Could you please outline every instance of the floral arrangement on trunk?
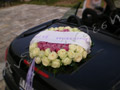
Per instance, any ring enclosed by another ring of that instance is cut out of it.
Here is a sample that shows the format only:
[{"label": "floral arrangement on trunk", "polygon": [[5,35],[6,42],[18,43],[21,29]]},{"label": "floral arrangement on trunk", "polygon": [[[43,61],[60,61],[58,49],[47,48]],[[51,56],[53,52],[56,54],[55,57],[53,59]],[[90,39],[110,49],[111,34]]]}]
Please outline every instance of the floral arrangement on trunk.
[{"label": "floral arrangement on trunk", "polygon": [[81,31],[77,28],[73,28],[68,26],[64,27],[52,27],[41,32],[34,37],[31,42],[29,48],[30,57],[33,59],[34,58],[36,64],[41,65],[43,65],[45,67],[50,67],[54,69],[57,69],[62,67],[63,66],[69,66],[73,63],[79,63],[84,59],[86,59],[88,54],[90,53],[91,43],[91,39],[89,35]]}]

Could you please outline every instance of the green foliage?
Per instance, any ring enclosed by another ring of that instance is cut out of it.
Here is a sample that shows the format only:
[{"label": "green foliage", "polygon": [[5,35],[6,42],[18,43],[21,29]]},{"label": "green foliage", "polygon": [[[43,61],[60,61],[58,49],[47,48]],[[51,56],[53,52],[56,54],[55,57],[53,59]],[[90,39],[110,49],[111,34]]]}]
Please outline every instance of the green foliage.
[{"label": "green foliage", "polygon": [[51,5],[59,1],[60,0],[31,0],[30,2],[26,2],[26,4],[34,4],[41,5],[42,3],[42,5],[46,4],[47,5]]},{"label": "green foliage", "polygon": [[[69,7],[73,7],[73,6],[77,5],[78,2],[82,2],[82,3],[80,7],[82,7],[82,5],[84,1],[85,0],[33,0],[25,2],[25,0],[13,0],[12,2],[11,0],[11,5],[7,5],[9,6],[12,6],[22,4],[30,4],[43,5],[49,5],[58,6]],[[4,3],[0,0],[0,7],[2,3],[3,5]],[[5,8],[7,6],[6,4]],[[7,3],[7,2],[6,1],[6,3]],[[9,4],[9,3],[8,2],[8,4]]]}]

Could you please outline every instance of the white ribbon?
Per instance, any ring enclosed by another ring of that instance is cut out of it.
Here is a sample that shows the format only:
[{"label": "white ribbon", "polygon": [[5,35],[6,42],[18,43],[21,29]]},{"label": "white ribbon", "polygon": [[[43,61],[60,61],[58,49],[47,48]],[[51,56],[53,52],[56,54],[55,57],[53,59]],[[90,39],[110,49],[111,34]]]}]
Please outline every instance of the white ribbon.
[{"label": "white ribbon", "polygon": [[51,31],[43,31],[39,33],[32,39],[33,40],[29,43],[33,44],[32,43],[43,41],[51,43],[55,43],[66,44],[76,44],[82,47],[89,53],[90,51],[91,44],[91,40],[90,36],[86,33],[82,32],[65,32]]}]

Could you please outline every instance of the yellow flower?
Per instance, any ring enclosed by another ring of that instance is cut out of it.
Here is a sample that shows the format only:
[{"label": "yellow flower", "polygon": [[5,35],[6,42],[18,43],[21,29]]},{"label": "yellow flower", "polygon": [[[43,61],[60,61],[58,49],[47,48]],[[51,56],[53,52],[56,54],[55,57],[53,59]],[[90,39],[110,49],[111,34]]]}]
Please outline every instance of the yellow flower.
[{"label": "yellow flower", "polygon": [[50,52],[51,54],[50,48],[47,48],[45,51],[45,55],[48,56],[49,56]]},{"label": "yellow flower", "polygon": [[39,57],[35,57],[35,60],[36,64],[40,64],[41,62],[41,58]]},{"label": "yellow flower", "polygon": [[74,51],[78,48],[77,47],[75,44],[71,44],[70,46],[69,44],[69,49],[73,51]]},{"label": "yellow flower", "polygon": [[73,61],[76,62],[80,62],[82,59],[82,54],[78,53],[76,53],[74,58]]},{"label": "yellow flower", "polygon": [[39,53],[39,57],[43,57],[45,53],[42,49]]},{"label": "yellow flower", "polygon": [[75,52],[71,50],[69,50],[68,53],[68,57],[70,58],[74,58],[75,56]]},{"label": "yellow flower", "polygon": [[50,61],[47,57],[43,57],[42,60],[42,64],[45,66],[49,66],[50,65]]},{"label": "yellow flower", "polygon": [[62,59],[66,57],[67,55],[67,51],[64,49],[60,49],[58,52],[58,56]]},{"label": "yellow flower", "polygon": [[72,60],[73,59],[71,59],[67,57],[68,58],[63,59],[62,62],[64,65],[68,65],[71,64]]},{"label": "yellow flower", "polygon": [[38,56],[39,56],[40,50],[39,48],[34,48],[36,49],[33,49],[32,53],[33,57]]},{"label": "yellow flower", "polygon": [[59,68],[61,64],[59,59],[55,59],[57,60],[53,60],[51,64],[51,67],[55,68]]},{"label": "yellow flower", "polygon": [[76,52],[82,53],[84,50],[81,46],[77,46],[76,48]]},{"label": "yellow flower", "polygon": [[87,56],[87,51],[84,50],[82,54],[83,58],[85,59]]},{"label": "yellow flower", "polygon": [[33,49],[37,48],[37,43],[34,43],[30,45],[29,48],[29,49],[31,53]]},{"label": "yellow flower", "polygon": [[49,60],[53,60],[57,59],[58,56],[56,52],[53,52],[49,54],[48,58]]}]

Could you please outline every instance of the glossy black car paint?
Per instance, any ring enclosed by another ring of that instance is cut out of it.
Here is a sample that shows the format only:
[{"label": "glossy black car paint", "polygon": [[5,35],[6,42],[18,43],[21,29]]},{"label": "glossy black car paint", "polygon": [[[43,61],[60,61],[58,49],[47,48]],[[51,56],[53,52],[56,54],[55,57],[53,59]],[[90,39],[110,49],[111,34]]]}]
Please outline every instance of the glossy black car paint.
[{"label": "glossy black car paint", "polygon": [[[120,56],[119,58],[120,52],[120,44],[119,40],[113,38],[103,34],[99,33],[94,33],[91,31],[89,31],[89,35],[91,36],[93,43],[94,41],[94,46],[92,47],[91,54],[92,58],[89,60],[74,72],[70,74],[59,74],[55,77],[51,74],[49,72],[45,72],[51,77],[48,79],[36,74],[34,80],[34,88],[37,90],[42,90],[40,89],[49,90],[55,90],[53,89],[62,90],[104,90],[109,90],[113,88],[115,84],[116,84],[119,82],[120,78],[120,69],[119,71],[120,65]],[[31,39],[39,32],[26,36],[23,35],[27,32],[24,32],[24,33],[17,37],[11,44],[8,51],[7,59],[10,65],[10,67],[12,71],[12,75],[11,75],[13,79],[12,79],[15,84],[16,85],[11,87],[18,88],[19,86],[20,78],[23,78],[25,81],[27,71],[26,69],[27,67],[21,61],[21,65],[20,68],[16,67],[17,64],[18,66],[21,58],[21,56],[24,52],[28,52],[29,46]],[[55,23],[48,27],[65,26],[67,26],[65,24],[54,22]],[[6,81],[7,79],[7,74],[9,77],[10,73],[8,74],[6,73],[4,77]],[[10,83],[7,85],[11,86]],[[38,31],[33,29],[32,29],[34,31]],[[85,31],[84,28],[83,31]]]},{"label": "glossy black car paint", "polygon": [[[79,28],[83,31],[88,33],[92,39],[92,40],[94,44],[92,48],[91,47],[91,52],[90,54],[91,58],[86,62],[79,67],[78,69],[73,72],[69,74],[61,73],[55,76],[51,73],[46,71],[44,72],[49,75],[49,78],[46,78],[38,74],[35,74],[33,84],[33,88],[36,90],[120,90],[120,56],[119,58],[120,52],[120,40],[108,35],[102,33],[96,32],[98,33],[94,33],[92,29],[88,31],[85,31],[87,30],[83,28]],[[29,45],[31,40],[35,35],[41,31],[51,27],[66,26],[76,27],[77,26],[66,22],[66,20],[53,20],[26,31],[19,36],[14,39],[8,48],[8,52],[7,57],[6,67],[3,72],[3,76],[7,85],[10,90],[24,90],[20,84],[21,79],[24,83],[24,88],[25,86],[26,75],[27,73],[28,67],[23,62],[25,53],[29,54],[27,53],[29,49]]]}]

